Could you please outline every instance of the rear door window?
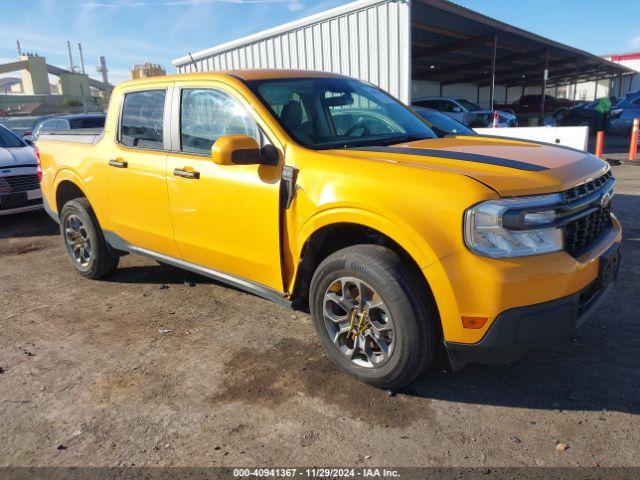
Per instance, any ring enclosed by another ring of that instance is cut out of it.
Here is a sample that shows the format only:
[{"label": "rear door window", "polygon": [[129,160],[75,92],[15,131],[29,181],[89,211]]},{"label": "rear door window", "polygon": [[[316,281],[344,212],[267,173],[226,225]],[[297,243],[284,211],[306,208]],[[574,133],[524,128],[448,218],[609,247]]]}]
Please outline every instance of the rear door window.
[{"label": "rear door window", "polygon": [[439,106],[438,101],[434,100],[422,100],[424,101],[420,101],[414,102],[414,105],[420,106],[422,107],[429,108],[437,110],[440,110]]},{"label": "rear door window", "polygon": [[125,95],[120,124],[120,142],[126,146],[153,149],[163,148],[164,116],[164,110],[166,90],[149,90],[145,91],[128,93]]}]

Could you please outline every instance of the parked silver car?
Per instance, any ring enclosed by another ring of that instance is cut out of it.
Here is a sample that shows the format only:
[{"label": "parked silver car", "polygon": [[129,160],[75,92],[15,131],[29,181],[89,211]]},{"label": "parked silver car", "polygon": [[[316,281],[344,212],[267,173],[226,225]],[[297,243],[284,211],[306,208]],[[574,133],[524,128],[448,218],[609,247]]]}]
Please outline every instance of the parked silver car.
[{"label": "parked silver car", "polygon": [[76,130],[81,129],[85,131],[92,129],[103,129],[106,117],[104,113],[86,113],[84,114],[69,114],[53,116],[42,121],[36,126],[31,137],[24,137],[36,141],[41,134],[50,133],[56,133],[71,130]]},{"label": "parked silver car", "polygon": [[52,115],[44,115],[42,116],[16,116],[0,117],[0,125],[1,125],[11,130],[21,138],[23,138],[31,136],[36,127]]},{"label": "parked silver car", "polygon": [[628,93],[625,97],[618,101],[611,111],[609,118],[609,130],[614,133],[623,134],[628,134],[631,130],[634,118],[640,118],[640,90],[638,91]]},{"label": "parked silver car", "polygon": [[40,169],[36,149],[28,143],[21,139],[9,129],[0,125],[0,215],[24,212],[43,208],[42,197],[39,181],[39,175]]},{"label": "parked silver car", "polygon": [[[478,105],[463,98],[455,97],[423,97],[412,100],[412,105],[427,108],[438,111],[472,128],[487,127],[492,126],[493,120],[493,110],[482,109]],[[508,111],[500,110],[498,126],[502,128],[507,127],[515,127],[519,125],[515,114]]]}]

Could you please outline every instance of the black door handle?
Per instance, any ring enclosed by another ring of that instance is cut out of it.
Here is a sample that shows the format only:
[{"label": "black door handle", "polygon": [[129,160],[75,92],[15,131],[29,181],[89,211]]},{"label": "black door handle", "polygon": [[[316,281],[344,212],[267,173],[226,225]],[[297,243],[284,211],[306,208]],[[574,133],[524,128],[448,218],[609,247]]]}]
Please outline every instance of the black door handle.
[{"label": "black door handle", "polygon": [[109,166],[111,166],[117,168],[127,168],[129,163],[120,159],[112,159],[110,160],[109,161]]},{"label": "black door handle", "polygon": [[187,170],[176,168],[173,173],[176,176],[189,179],[199,179],[200,177],[200,172],[191,170]]}]

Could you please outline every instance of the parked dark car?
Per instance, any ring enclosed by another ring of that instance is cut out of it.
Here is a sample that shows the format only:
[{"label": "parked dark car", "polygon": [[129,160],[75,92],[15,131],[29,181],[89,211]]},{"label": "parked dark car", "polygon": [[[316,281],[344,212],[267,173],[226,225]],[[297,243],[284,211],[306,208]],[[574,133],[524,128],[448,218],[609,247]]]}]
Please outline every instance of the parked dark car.
[{"label": "parked dark car", "polygon": [[[517,116],[540,115],[542,104],[542,95],[538,94],[524,95],[518,100],[510,104],[497,106],[496,108],[503,109],[511,109]],[[545,113],[557,117],[575,105],[571,100],[558,98],[551,95],[545,95]]]},{"label": "parked dark car", "polygon": [[640,118],[640,90],[629,93],[615,104],[610,115],[608,125],[610,131],[619,134],[629,134],[631,130],[634,118]]},{"label": "parked dark car", "polygon": [[106,117],[104,113],[89,113],[85,114],[76,114],[60,115],[47,118],[37,124],[31,137],[35,141],[41,134],[48,133],[52,133],[70,130],[81,129],[100,129],[104,127]]},{"label": "parked dark car", "polygon": [[416,106],[413,107],[413,109],[416,113],[426,120],[427,123],[437,136],[442,138],[448,135],[476,135],[476,133],[470,128],[450,117],[432,109]]},{"label": "parked dark car", "polygon": [[20,138],[11,130],[0,125],[0,216],[40,209],[43,207],[39,178],[38,153],[29,143]]},{"label": "parked dark car", "polygon": [[596,116],[595,106],[596,106],[598,102],[597,100],[592,102],[582,104],[561,112],[557,115],[558,124],[562,126],[588,126],[591,132],[595,130]]}]

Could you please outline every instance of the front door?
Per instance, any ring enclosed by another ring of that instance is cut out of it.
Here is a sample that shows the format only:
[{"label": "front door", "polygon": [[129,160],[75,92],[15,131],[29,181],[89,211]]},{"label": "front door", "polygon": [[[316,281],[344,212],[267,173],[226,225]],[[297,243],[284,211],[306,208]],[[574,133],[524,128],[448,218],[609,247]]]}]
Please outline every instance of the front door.
[{"label": "front door", "polygon": [[118,141],[110,150],[110,157],[104,161],[108,163],[108,191],[109,213],[108,230],[129,244],[166,255],[179,257],[179,253],[174,240],[166,183],[167,153],[164,148],[165,126],[165,104],[169,105],[166,89],[159,89],[125,93],[117,135]]},{"label": "front door", "polygon": [[173,152],[169,155],[167,165],[167,184],[176,242],[185,261],[221,272],[253,281],[279,291],[283,291],[280,254],[280,236],[279,191],[282,166],[250,165],[217,165],[211,159],[211,146],[219,136],[230,134],[246,134],[260,141],[265,139],[244,101],[233,92],[212,85],[211,87],[192,87],[176,89],[173,116],[181,120],[175,123]]}]

